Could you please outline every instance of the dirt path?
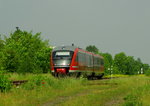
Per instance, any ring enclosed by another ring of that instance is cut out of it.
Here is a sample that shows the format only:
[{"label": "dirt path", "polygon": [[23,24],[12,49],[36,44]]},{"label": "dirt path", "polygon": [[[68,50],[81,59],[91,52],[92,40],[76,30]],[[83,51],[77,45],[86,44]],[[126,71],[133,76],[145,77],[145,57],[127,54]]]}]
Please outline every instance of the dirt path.
[{"label": "dirt path", "polygon": [[[61,96],[54,99],[42,105],[45,106],[54,106],[61,105],[61,103],[64,103],[66,101],[72,100],[79,97],[83,97],[81,96],[85,97],[86,95],[93,94],[102,93],[100,92],[106,91],[106,89],[97,89],[99,88],[96,87],[91,89],[85,90],[84,90],[76,94],[72,94],[69,96]],[[91,87],[92,86],[105,86],[103,85],[117,86],[117,83],[107,83],[95,81],[94,83],[87,83],[89,84],[87,86]],[[110,106],[112,106],[109,104],[119,103],[116,101],[112,101],[109,103],[105,105]],[[107,88],[108,91],[108,89],[111,90],[112,88],[111,87],[109,88]],[[115,87],[113,87],[114,90]]]},{"label": "dirt path", "polygon": [[48,102],[43,105],[44,106],[54,106],[62,103],[67,100],[70,100],[77,97],[86,95],[95,90],[86,90],[88,91],[83,91],[74,95],[68,96],[63,96],[59,97],[54,100]]}]

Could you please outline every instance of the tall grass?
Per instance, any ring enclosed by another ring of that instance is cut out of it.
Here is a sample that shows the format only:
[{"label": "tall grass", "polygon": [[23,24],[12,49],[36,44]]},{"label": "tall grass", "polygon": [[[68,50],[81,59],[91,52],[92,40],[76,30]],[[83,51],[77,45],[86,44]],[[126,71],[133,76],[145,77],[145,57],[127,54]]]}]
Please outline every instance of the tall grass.
[{"label": "tall grass", "polygon": [[[50,75],[44,74],[40,74],[38,75],[34,75],[29,77],[29,81],[26,83],[20,86],[16,87],[14,86],[11,90],[11,91],[4,93],[0,93],[0,105],[5,106],[9,106],[9,105],[13,106],[28,105],[38,105],[44,102],[49,101],[60,96],[69,95],[71,94],[69,93],[75,93],[79,91],[79,89],[81,89],[83,85],[83,83],[86,83],[86,79],[82,79],[68,78],[55,78]],[[14,75],[17,76],[19,75]],[[22,74],[21,76],[23,76]]]},{"label": "tall grass", "polygon": [[[71,100],[69,100],[66,102],[62,103],[63,106],[69,105],[76,106],[88,106],[92,105],[97,106],[150,106],[149,99],[150,101],[150,79],[149,77],[141,76],[127,76],[129,77],[113,79],[109,80],[96,81],[96,83],[101,82],[103,84],[104,82],[104,85],[101,85],[97,84],[94,86],[88,86],[89,89],[95,89],[93,90],[92,90],[88,93],[80,96]],[[94,81],[93,83],[95,83]]]},{"label": "tall grass", "polygon": [[83,106],[83,105],[87,106],[91,105],[100,106],[106,105],[107,106],[149,106],[150,104],[149,102],[150,98],[150,77],[142,76],[128,76],[114,79],[106,80],[95,80],[87,81],[87,80],[83,78],[79,79],[71,78],[55,78],[48,74],[42,74],[38,75],[30,75],[29,80],[27,83],[17,87],[14,86],[9,92],[4,93],[0,93],[0,105],[5,106],[9,106],[9,105],[13,106],[28,105],[39,105],[43,104],[48,103],[48,105],[53,105],[56,103],[63,106],[69,105],[74,106]]},{"label": "tall grass", "polygon": [[124,105],[127,106],[132,106],[130,105],[137,106],[149,106],[150,104],[149,99],[150,101],[150,78],[148,77],[142,77],[138,78],[134,80],[135,84],[133,85],[133,89],[132,87],[131,93],[130,93],[124,98],[125,102]]}]

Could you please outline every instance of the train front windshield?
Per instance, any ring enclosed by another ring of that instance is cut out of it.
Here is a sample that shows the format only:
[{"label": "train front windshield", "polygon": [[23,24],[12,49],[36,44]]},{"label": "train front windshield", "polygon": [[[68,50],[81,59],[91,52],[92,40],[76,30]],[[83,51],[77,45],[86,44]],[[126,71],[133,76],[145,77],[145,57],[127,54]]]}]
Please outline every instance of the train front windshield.
[{"label": "train front windshield", "polygon": [[55,66],[66,66],[70,65],[72,59],[73,53],[73,51],[56,51],[54,52],[53,53],[53,61]]}]

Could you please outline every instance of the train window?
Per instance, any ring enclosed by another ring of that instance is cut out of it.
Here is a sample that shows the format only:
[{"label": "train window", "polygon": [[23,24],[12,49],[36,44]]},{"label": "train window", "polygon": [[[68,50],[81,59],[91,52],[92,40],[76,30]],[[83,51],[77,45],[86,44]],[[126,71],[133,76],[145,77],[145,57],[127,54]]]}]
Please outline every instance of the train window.
[{"label": "train window", "polygon": [[78,58],[79,56],[78,55],[80,54],[77,53],[75,61],[78,62]]},{"label": "train window", "polygon": [[90,55],[88,54],[86,54],[86,64],[89,68],[90,66]]},{"label": "train window", "polygon": [[85,54],[81,52],[78,52],[78,61],[81,63],[85,63]]},{"label": "train window", "polygon": [[102,64],[100,63],[100,59],[98,57],[98,65]]},{"label": "train window", "polygon": [[101,65],[104,65],[104,61],[105,60],[101,59]]},{"label": "train window", "polygon": [[78,57],[78,61],[81,62],[81,53],[78,52],[77,57]]},{"label": "train window", "polygon": [[98,64],[97,63],[97,60],[95,56],[94,58],[94,65]]},{"label": "train window", "polygon": [[79,51],[79,62],[83,62],[82,52],[81,54]]},{"label": "train window", "polygon": [[86,57],[85,59],[85,55],[86,54],[82,53],[82,62],[85,63],[86,63],[86,59],[85,61]]},{"label": "train window", "polygon": [[91,54],[90,57],[90,65],[93,66],[93,58]]},{"label": "train window", "polygon": [[98,57],[94,57],[94,66],[98,66],[99,67],[101,63],[100,58]]}]

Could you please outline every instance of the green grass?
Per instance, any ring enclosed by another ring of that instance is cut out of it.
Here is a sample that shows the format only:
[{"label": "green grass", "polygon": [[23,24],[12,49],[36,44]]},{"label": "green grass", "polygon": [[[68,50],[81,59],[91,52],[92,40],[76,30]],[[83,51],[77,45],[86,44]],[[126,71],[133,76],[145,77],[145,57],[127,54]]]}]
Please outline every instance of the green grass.
[{"label": "green grass", "polygon": [[107,75],[103,77],[105,78],[116,77],[120,77],[118,78],[123,77],[128,77],[129,75],[117,74],[111,74],[113,75]]},{"label": "green grass", "polygon": [[[30,77],[27,76],[26,78],[32,80],[26,84],[19,87],[20,88],[14,87],[8,92],[4,93],[0,93],[0,105],[3,106],[16,106],[25,105],[23,106],[47,105],[47,106],[51,105],[68,106],[66,105],[77,106],[109,106],[150,106],[149,99],[150,101],[150,77],[143,76],[127,76],[114,79],[102,80],[93,80],[87,81],[86,79],[64,78],[57,79],[48,74],[43,74],[38,76],[36,75],[29,75]],[[35,80],[36,79],[38,81],[33,81],[33,79]],[[19,75],[17,79],[21,79],[19,77]],[[44,84],[42,84],[43,82],[44,80]],[[31,86],[31,89],[27,89],[30,88]]]},{"label": "green grass", "polygon": [[[38,75],[39,74],[34,74],[30,73],[22,74],[12,73],[7,74],[11,77],[8,79],[13,80],[29,80],[33,78],[33,77]],[[39,75],[45,76],[52,77],[50,73],[46,74],[41,74]]]}]

